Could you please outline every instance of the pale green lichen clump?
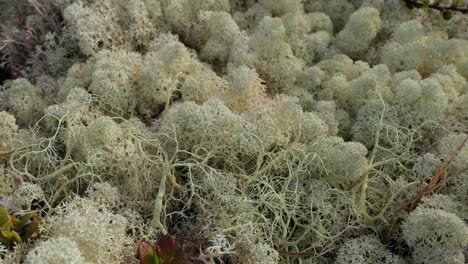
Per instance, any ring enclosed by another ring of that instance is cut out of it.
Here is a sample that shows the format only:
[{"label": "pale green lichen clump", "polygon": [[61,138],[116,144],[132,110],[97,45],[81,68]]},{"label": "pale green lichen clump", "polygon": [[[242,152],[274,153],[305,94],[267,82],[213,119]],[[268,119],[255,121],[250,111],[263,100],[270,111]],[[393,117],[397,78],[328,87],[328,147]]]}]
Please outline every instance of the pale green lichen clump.
[{"label": "pale green lichen clump", "polygon": [[25,263],[29,263],[31,264],[35,263],[40,264],[56,264],[65,263],[78,264],[87,263],[81,254],[81,253],[76,242],[71,239],[64,237],[59,237],[44,241],[28,253]]},{"label": "pale green lichen clump", "polygon": [[449,213],[439,209],[422,208],[418,208],[408,216],[408,218],[403,225],[403,236],[406,242],[414,249],[413,258],[414,263],[465,263],[464,252],[468,243],[468,228],[465,222],[452,213]]},{"label": "pale green lichen clump", "polygon": [[351,54],[368,50],[372,40],[374,39],[381,28],[380,12],[376,9],[371,7],[363,7],[350,15],[349,19],[343,30],[339,32],[336,38],[336,46],[348,54]]},{"label": "pale green lichen clump", "polygon": [[363,236],[358,238],[347,241],[345,243],[338,252],[337,257],[334,263],[337,264],[356,264],[360,263],[365,264],[375,263],[398,264],[403,264],[407,262],[397,256],[395,256],[388,250],[385,247],[376,237],[370,236]]},{"label": "pale green lichen clump", "polygon": [[[125,232],[127,221],[124,217],[112,213],[104,208],[100,208],[91,201],[84,199],[77,199],[61,208],[60,214],[55,216],[50,219],[50,223],[46,223],[46,231],[51,238],[62,237],[66,237],[75,242],[83,258],[91,263],[114,262],[118,262],[124,249],[125,243],[127,238]],[[50,249],[53,251],[58,249]]]},{"label": "pale green lichen clump", "polygon": [[[0,206],[19,216],[34,210],[42,219],[38,234],[25,243],[0,244],[0,262],[9,264],[30,263],[139,263],[136,254],[140,241],[155,242],[165,234],[172,234],[185,251],[184,263],[345,264],[466,263],[468,257],[468,144],[462,145],[468,134],[468,50],[466,24],[468,16],[456,11],[446,20],[448,13],[431,9],[409,8],[401,0],[244,0],[110,0],[26,1],[0,0],[5,25],[1,30],[0,54],[8,63],[0,63],[0,69],[15,69],[0,85]],[[460,148],[431,190],[430,181],[454,151]],[[418,203],[401,206],[416,196]],[[426,189],[424,198],[416,195]]]}]

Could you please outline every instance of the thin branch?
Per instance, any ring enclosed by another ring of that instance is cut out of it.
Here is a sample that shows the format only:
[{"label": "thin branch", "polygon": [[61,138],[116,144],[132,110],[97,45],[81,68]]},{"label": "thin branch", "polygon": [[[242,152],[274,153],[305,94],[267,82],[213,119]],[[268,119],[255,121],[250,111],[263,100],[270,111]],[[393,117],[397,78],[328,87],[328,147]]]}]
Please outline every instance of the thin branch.
[{"label": "thin branch", "polygon": [[427,193],[429,193],[433,191],[436,187],[440,180],[442,176],[447,170],[449,166],[464,146],[468,140],[467,136],[451,154],[447,160],[441,165],[435,175],[431,180],[425,191]]},{"label": "thin branch", "polygon": [[[424,189],[415,196],[397,208],[389,222],[392,224],[396,219],[399,213],[403,210],[409,207],[411,211],[415,208],[424,196],[429,195],[433,192],[433,190],[440,186],[445,182],[440,180],[442,176],[447,170],[449,166],[461,150],[465,145],[468,140],[468,137],[466,137],[451,154],[447,160],[441,165],[434,176],[429,182]],[[462,173],[458,173],[457,176]]]},{"label": "thin branch", "polygon": [[455,174],[447,178],[442,181],[439,182],[436,186],[436,188],[440,187],[451,181],[459,176],[463,175],[466,172],[468,172],[468,167],[466,167]]},{"label": "thin branch", "polygon": [[453,11],[460,12],[464,14],[468,13],[468,7],[465,3],[461,6],[458,6],[452,3],[453,4],[445,6],[438,3],[432,3],[426,4],[419,1],[411,0],[403,0],[409,8],[414,8],[412,7],[418,8],[422,8],[426,7],[437,10],[442,11],[440,12],[447,11]]}]

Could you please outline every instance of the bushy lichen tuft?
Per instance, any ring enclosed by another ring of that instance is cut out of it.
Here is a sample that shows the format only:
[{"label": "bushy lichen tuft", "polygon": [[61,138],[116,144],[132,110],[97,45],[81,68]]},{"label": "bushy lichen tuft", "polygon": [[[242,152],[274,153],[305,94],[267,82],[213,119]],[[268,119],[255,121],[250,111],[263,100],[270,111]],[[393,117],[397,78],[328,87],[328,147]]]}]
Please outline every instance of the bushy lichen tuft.
[{"label": "bushy lichen tuft", "polygon": [[27,211],[32,210],[32,206],[33,202],[37,203],[45,201],[45,197],[44,192],[41,187],[41,186],[36,184],[25,182],[19,186],[17,190],[12,194],[12,198],[15,208],[18,209]]},{"label": "bushy lichen tuft", "polygon": [[[447,159],[457,147],[459,147],[462,142],[466,139],[468,135],[462,134],[451,133],[443,137],[440,141],[438,148],[439,155],[445,159]],[[453,161],[453,166],[456,166],[458,168],[466,168],[468,165],[468,147],[465,145],[459,152]]]},{"label": "bushy lichen tuft", "polygon": [[68,5],[63,12],[64,18],[70,29],[75,35],[81,52],[87,56],[91,56],[103,49],[128,48],[132,48],[141,49],[147,46],[161,25],[160,1],[140,1],[132,0],[128,1],[112,0],[105,0],[103,1],[76,1]]},{"label": "bushy lichen tuft", "polygon": [[343,51],[352,54],[358,53],[367,50],[371,43],[377,35],[383,25],[380,17],[380,13],[377,9],[370,7],[363,7],[352,13],[343,30],[338,33],[335,44]]},{"label": "bushy lichen tuft", "polygon": [[187,48],[180,42],[174,40],[163,44],[154,52],[150,52],[146,54],[140,73],[137,75],[139,90],[139,111],[143,114],[151,114],[154,110],[155,106],[168,104],[176,93],[180,93],[184,100],[192,100],[198,102],[204,102],[209,98],[218,94],[225,90],[227,86],[227,82],[221,78],[207,66],[196,60]]},{"label": "bushy lichen tuft", "polygon": [[140,55],[138,53],[128,52],[124,50],[112,51],[102,51],[96,54],[95,63],[93,67],[92,80],[89,86],[89,91],[97,96],[103,110],[122,116],[132,113],[136,105],[136,90],[135,86],[136,80],[136,75],[142,62]]},{"label": "bushy lichen tuft", "polygon": [[121,29],[117,22],[116,12],[119,5],[115,3],[111,0],[107,0],[93,6],[86,6],[83,2],[79,1],[73,3],[64,10],[64,17],[67,22],[72,25],[74,30],[76,33],[81,52],[87,55],[93,55],[101,48],[110,48],[123,42]]},{"label": "bushy lichen tuft", "polygon": [[281,19],[280,18],[264,17],[256,29],[251,38],[248,46],[254,51],[258,58],[257,69],[261,76],[267,83],[271,91],[275,93],[284,91],[293,87],[298,79],[303,70],[303,61],[293,55],[293,52],[290,45],[286,41],[286,30]]},{"label": "bushy lichen tuft", "polygon": [[376,237],[372,236],[362,236],[357,238],[346,241],[342,247],[338,250],[337,257],[334,263],[337,264],[369,264],[374,263],[397,264],[402,264],[406,263],[403,259],[399,257],[392,254]]},{"label": "bushy lichen tuft", "polygon": [[49,240],[43,241],[39,244],[27,254],[26,258],[25,263],[30,264],[60,264],[62,263],[79,264],[87,263],[85,259],[82,255],[79,248],[77,243],[70,238],[66,237],[58,237]]},{"label": "bushy lichen tuft", "polygon": [[[367,148],[362,144],[355,142],[345,142],[341,137],[325,137],[318,140],[309,146],[312,152],[318,156],[318,160],[317,169],[324,180],[325,180],[332,184],[341,185],[350,185],[357,182],[368,168],[368,162],[366,158],[367,152]],[[336,164],[340,164],[340,166],[336,166]]]},{"label": "bushy lichen tuft", "polygon": [[86,192],[87,197],[91,200],[102,206],[109,208],[117,208],[121,204],[119,192],[117,188],[112,186],[106,182],[101,183],[95,183],[89,187]]},{"label": "bushy lichen tuft", "polygon": [[170,144],[170,152],[175,151],[174,147],[178,146],[181,150],[194,151],[200,146],[207,147],[216,151],[227,160],[235,161],[237,155],[244,155],[249,156],[255,154],[258,148],[259,143],[252,133],[254,130],[254,126],[238,114],[234,113],[219,100],[210,100],[199,106],[192,102],[186,102],[173,107],[166,114],[160,125],[160,133],[163,135],[162,140]]},{"label": "bushy lichen tuft", "polygon": [[279,263],[279,256],[278,252],[268,245],[263,243],[257,243],[251,248],[250,249],[250,254],[241,257],[244,258],[245,256],[245,263],[249,263],[255,264],[253,263],[264,264],[275,264]]},{"label": "bushy lichen tuft", "polygon": [[468,206],[459,201],[453,198],[456,198],[451,195],[441,194],[436,194],[429,197],[425,197],[422,201],[421,207],[424,208],[438,209],[443,210],[446,212],[451,213],[457,215],[461,219],[465,221],[468,219]]},{"label": "bushy lichen tuft", "polygon": [[7,91],[7,103],[6,105],[8,112],[14,115],[18,124],[25,126],[34,125],[37,120],[43,115],[43,111],[45,107],[45,102],[42,96],[42,91],[30,83],[27,79],[20,78],[11,82],[9,89]]},{"label": "bushy lichen tuft", "polygon": [[413,248],[413,259],[414,263],[465,263],[463,252],[468,243],[468,228],[464,222],[454,214],[439,209],[425,208],[418,208],[410,214],[402,226],[403,232],[403,237],[410,247]]},{"label": "bushy lichen tuft", "polygon": [[15,117],[7,112],[3,111],[1,112],[0,113],[0,149],[6,150],[11,149],[11,145],[12,141],[15,137],[18,130],[18,126],[17,126]]},{"label": "bushy lichen tuft", "polygon": [[393,71],[398,71],[416,69],[421,73],[426,75],[435,72],[444,65],[453,64],[457,64],[457,62],[462,61],[466,58],[466,40],[453,38],[449,39],[445,33],[436,34],[438,33],[431,34],[424,31],[420,21],[414,20],[399,25],[394,34],[392,40],[382,47],[381,52],[381,62],[385,64]]},{"label": "bushy lichen tuft", "polygon": [[[100,206],[94,202],[85,198],[76,198],[71,203],[63,205],[57,210],[57,214],[50,218],[46,226],[47,235],[53,239],[58,239],[62,237],[72,241],[71,243],[76,245],[74,252],[78,251],[86,262],[102,263],[117,262],[122,259],[126,244],[128,240],[126,233],[127,220],[120,215],[114,214],[104,207]],[[40,251],[45,250],[41,246]]]},{"label": "bushy lichen tuft", "polygon": [[242,112],[252,109],[266,100],[266,94],[265,87],[255,70],[245,66],[241,66],[236,68],[231,68],[228,75],[230,85],[226,92],[222,97],[225,104],[235,111]]},{"label": "bushy lichen tuft", "polygon": [[260,0],[259,2],[261,5],[275,16],[279,16],[289,11],[294,11],[294,9],[300,8],[300,0]]},{"label": "bushy lichen tuft", "polygon": [[239,27],[230,14],[225,12],[201,11],[198,17],[201,29],[197,37],[201,39],[202,45],[200,52],[200,58],[216,64],[216,62],[223,64],[227,63],[231,47],[240,32]]}]

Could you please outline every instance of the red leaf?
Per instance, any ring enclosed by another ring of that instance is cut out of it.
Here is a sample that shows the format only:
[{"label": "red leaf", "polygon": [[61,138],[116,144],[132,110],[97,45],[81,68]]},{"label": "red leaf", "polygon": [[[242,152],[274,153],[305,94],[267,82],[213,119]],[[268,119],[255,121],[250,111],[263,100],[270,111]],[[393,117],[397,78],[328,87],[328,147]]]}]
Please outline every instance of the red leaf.
[{"label": "red leaf", "polygon": [[150,242],[145,241],[141,241],[138,250],[138,255],[139,263],[142,264],[153,264],[158,263],[156,257],[156,253],[153,246]]},{"label": "red leaf", "polygon": [[156,253],[160,260],[161,260],[162,264],[182,264],[183,262],[183,252],[184,254],[182,247],[176,242],[175,237],[172,236],[168,234],[159,239],[157,244],[156,247]]}]

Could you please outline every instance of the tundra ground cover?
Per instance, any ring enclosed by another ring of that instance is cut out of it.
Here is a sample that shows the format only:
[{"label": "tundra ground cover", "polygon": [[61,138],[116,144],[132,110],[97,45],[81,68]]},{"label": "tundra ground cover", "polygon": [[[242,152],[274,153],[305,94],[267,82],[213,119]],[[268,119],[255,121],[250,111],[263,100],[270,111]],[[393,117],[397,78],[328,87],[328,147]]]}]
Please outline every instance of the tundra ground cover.
[{"label": "tundra ground cover", "polygon": [[[138,263],[142,244],[150,253],[170,261],[157,244],[162,239],[178,245],[177,261],[185,263],[296,263],[300,264],[391,263],[465,263],[468,255],[468,41],[466,1],[441,1],[357,0],[51,0],[15,1],[1,0],[3,70],[9,74],[0,87],[0,184],[1,230],[0,258],[3,263]],[[25,235],[28,227],[36,233],[24,241],[13,234]],[[30,228],[33,214],[40,228]],[[24,224],[17,222],[26,215]]]}]

